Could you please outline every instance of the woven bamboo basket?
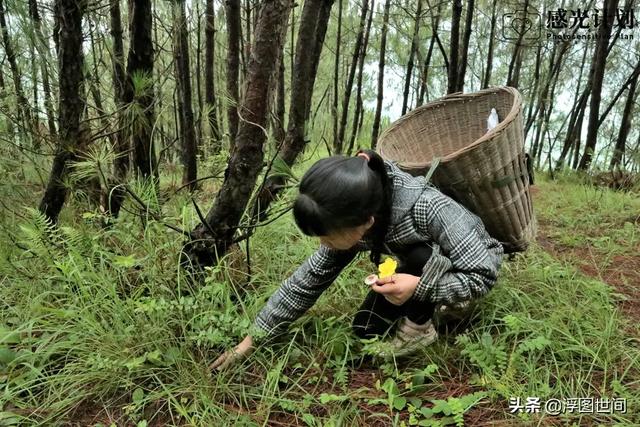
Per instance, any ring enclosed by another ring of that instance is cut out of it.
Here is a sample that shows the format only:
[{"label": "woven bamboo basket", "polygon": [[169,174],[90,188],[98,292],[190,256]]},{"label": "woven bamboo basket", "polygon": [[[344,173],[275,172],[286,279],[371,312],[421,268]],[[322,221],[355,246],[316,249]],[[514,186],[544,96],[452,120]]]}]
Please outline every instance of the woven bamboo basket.
[{"label": "woven bamboo basket", "polygon": [[[438,161],[430,180],[443,192],[462,204],[481,218],[490,234],[501,242],[506,253],[524,251],[535,237],[536,223],[529,189],[531,176],[524,150],[524,143],[521,94],[513,87],[498,86],[471,93],[454,93],[420,106],[391,124],[378,138],[377,149],[382,157],[396,162],[400,168],[415,176],[427,174],[432,164]],[[487,133],[487,120],[492,108],[496,108],[500,121],[496,127]]]}]

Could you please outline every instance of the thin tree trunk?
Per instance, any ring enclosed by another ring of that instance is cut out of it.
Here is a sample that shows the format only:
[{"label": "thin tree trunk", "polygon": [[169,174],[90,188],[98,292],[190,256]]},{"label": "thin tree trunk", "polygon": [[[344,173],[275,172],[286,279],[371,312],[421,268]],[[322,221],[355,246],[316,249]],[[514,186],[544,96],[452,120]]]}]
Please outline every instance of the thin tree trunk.
[{"label": "thin tree trunk", "polygon": [[[289,111],[288,128],[280,156],[287,166],[293,166],[299,154],[303,151],[306,144],[305,138],[307,125],[310,114],[313,89],[316,77],[318,63],[322,50],[333,0],[307,0],[304,4],[301,14],[296,46],[296,56],[295,67],[293,71],[294,76]],[[253,216],[263,221],[266,217],[266,212],[271,203],[275,200],[281,189],[286,183],[285,177],[275,176],[267,179],[258,197],[258,201],[254,207]]]},{"label": "thin tree trunk", "polygon": [[[135,105],[136,112],[130,122],[130,134],[132,138],[133,156],[134,164],[139,175],[145,178],[158,178],[156,159],[152,135],[152,130],[155,124],[153,70],[154,52],[152,38],[152,19],[151,0],[129,0],[130,41],[126,73],[127,77],[124,96],[125,103],[131,108]],[[146,81],[143,93],[137,93],[134,89],[134,79],[142,79]]]},{"label": "thin tree trunk", "polygon": [[361,123],[361,117],[363,113],[362,86],[364,62],[368,45],[370,31],[374,9],[374,0],[371,0],[371,6],[363,41],[358,60],[358,75],[356,85],[356,102],[348,148],[346,152],[348,156],[352,152],[357,134],[360,129]]},{"label": "thin tree trunk", "polygon": [[180,122],[181,158],[183,165],[182,185],[187,187],[192,191],[197,188],[197,172],[196,151],[198,146],[192,103],[192,89],[190,71],[189,46],[185,7],[184,0],[176,0],[173,6],[174,20],[174,56],[176,67],[176,79],[179,102],[178,106]]},{"label": "thin tree trunk", "polygon": [[[540,87],[539,83],[540,79],[541,59],[542,44],[539,44],[536,53],[536,58],[534,70],[533,81],[533,88],[531,91],[534,97],[537,97],[539,101],[541,98],[539,91],[540,91]],[[528,104],[525,123],[529,123],[535,119],[534,110],[534,103],[532,102]],[[557,47],[557,43],[556,45],[555,42],[552,51],[552,57],[555,55]],[[553,67],[549,67],[550,71]],[[525,132],[525,140],[526,138],[526,130]],[[536,112],[537,115],[537,109]]]},{"label": "thin tree trunk", "polygon": [[67,192],[67,188],[63,182],[66,176],[69,163],[76,158],[77,141],[81,140],[80,129],[80,118],[84,110],[83,89],[82,21],[83,11],[83,3],[72,0],[56,0],[56,20],[59,26],[59,59],[58,57],[60,94],[59,101],[59,140],[45,192],[38,209],[52,221],[56,222],[65,200]]},{"label": "thin tree trunk", "polygon": [[450,40],[450,59],[448,71],[448,93],[453,93],[457,91],[458,74],[459,70],[458,66],[459,56],[459,29],[462,10],[462,0],[454,0],[452,3],[451,42]]},{"label": "thin tree trunk", "polygon": [[[89,35],[93,69],[93,75],[87,70],[84,80],[88,82],[89,89],[95,104],[95,109],[101,125],[106,132],[109,128],[109,122],[103,105],[102,98],[99,87],[100,83],[100,73],[98,67],[99,62],[102,61],[101,55],[98,55],[96,48],[96,41],[94,35],[95,26],[96,23],[90,19],[87,19],[89,26]],[[108,138],[112,146],[115,142],[113,136],[110,132]]]},{"label": "thin tree trunk", "polygon": [[333,124],[333,147],[338,147],[339,136],[338,117],[339,82],[340,70],[340,46],[342,42],[341,38],[342,16],[342,0],[338,0],[338,7],[337,30],[335,53],[334,70],[333,104],[332,108]]},{"label": "thin tree trunk", "polygon": [[36,63],[36,55],[35,48],[32,44],[29,48],[29,59],[31,63],[31,74],[30,72],[33,100],[32,108],[35,119],[38,121],[33,123],[37,126],[34,129],[36,140],[36,146],[39,146],[39,142],[44,135],[41,135],[40,126],[39,120],[37,119],[39,112],[39,106],[38,83],[38,73]]},{"label": "thin tree trunk", "polygon": [[417,103],[417,106],[424,104],[425,94],[428,99],[428,81],[429,71],[432,55],[433,57],[433,49],[436,43],[438,27],[440,18],[440,8],[443,3],[438,3],[438,5],[435,18],[432,17],[432,37],[431,35],[429,46],[426,57],[424,61],[420,79],[420,86]]},{"label": "thin tree trunk", "polygon": [[0,59],[0,97],[4,97],[4,92],[6,88],[4,76],[3,66],[4,62],[4,57]]},{"label": "thin tree trunk", "polygon": [[[562,168],[568,152],[574,149],[576,145],[574,140],[575,134],[575,127],[579,116],[582,117],[580,114],[580,109],[583,108],[583,102],[586,103],[586,96],[588,96],[589,82],[587,82],[587,86],[582,94],[580,91],[580,86],[584,69],[586,63],[587,51],[589,49],[584,49],[580,67],[579,75],[577,80],[578,86],[575,92],[576,94],[573,105],[571,110],[569,123],[560,156],[556,163],[555,170],[558,171]],[[573,156],[568,156],[570,160]]]},{"label": "thin tree trunk", "polygon": [[599,109],[601,101],[601,92],[607,56],[608,39],[611,33],[614,17],[614,12],[618,4],[618,0],[606,0],[604,8],[605,14],[605,18],[597,31],[600,37],[597,42],[593,63],[594,63],[593,83],[591,87],[591,99],[589,107],[589,119],[587,129],[587,135],[584,153],[579,165],[579,169],[583,170],[587,170],[591,163],[593,154],[596,147],[598,129]]},{"label": "thin tree trunk", "polygon": [[390,2],[392,0],[386,0],[384,5],[383,20],[381,35],[380,50],[378,68],[378,84],[376,104],[376,108],[372,130],[371,148],[375,150],[379,133],[383,98],[384,84],[384,74],[386,50],[386,44],[388,24],[389,20]]},{"label": "thin tree trunk", "polygon": [[334,0],[322,0],[317,20],[317,24],[314,30],[314,35],[311,55],[311,65],[309,77],[309,81],[307,85],[307,96],[309,100],[306,105],[305,114],[305,120],[308,122],[310,115],[313,91],[315,86],[315,81],[320,60],[320,57],[324,44],[332,7],[334,3]]},{"label": "thin tree trunk", "polygon": [[[525,20],[520,18],[521,24],[517,40],[515,44],[514,49],[509,66],[507,82],[507,86],[518,87],[520,71],[523,54],[523,45],[522,43],[525,32]],[[527,16],[529,4],[529,0],[524,0],[523,15]]]},{"label": "thin tree trunk", "polygon": [[561,45],[555,44],[552,50],[549,61],[548,70],[548,77],[545,82],[539,95],[535,110],[531,112],[526,121],[525,130],[525,135],[528,133],[530,128],[534,122],[540,111],[544,112],[545,106],[554,99],[548,95],[551,86],[558,77],[563,64],[563,57],[569,49],[570,44],[566,42]]},{"label": "thin tree trunk", "polygon": [[[250,55],[251,45],[251,35],[252,31],[251,26],[251,0],[245,0],[245,4],[246,28],[245,33],[246,31],[246,43],[244,47],[244,58],[248,59]],[[243,78],[246,79],[246,64],[243,68]]]},{"label": "thin tree trunk", "polygon": [[215,45],[215,23],[214,0],[206,0],[205,20],[205,100],[209,127],[213,141],[213,152],[217,153],[221,150],[220,137],[220,133],[218,123],[216,106],[215,83],[214,61]]},{"label": "thin tree trunk", "polygon": [[200,13],[200,2],[196,2],[196,16],[197,20],[196,33],[196,47],[195,58],[196,65],[195,70],[197,102],[198,109],[197,113],[197,117],[195,120],[195,127],[197,138],[197,144],[196,149],[197,153],[201,155],[204,160],[205,156],[205,151],[203,145],[202,129],[203,101],[202,93],[201,74],[202,67],[201,66],[202,55],[201,40],[202,15]]},{"label": "thin tree trunk", "polygon": [[574,140],[574,155],[572,167],[575,170],[577,170],[579,162],[579,156],[581,144],[582,125],[584,118],[586,101],[585,99],[584,105],[580,108],[577,122],[580,126],[576,126],[574,132],[575,135]]},{"label": "thin tree trunk", "polygon": [[42,77],[42,86],[44,97],[44,104],[47,117],[48,129],[50,135],[55,141],[57,134],[55,123],[55,113],[51,96],[51,91],[49,77],[49,71],[47,67],[47,60],[49,53],[48,43],[44,36],[42,29],[41,19],[36,0],[29,0],[29,11],[34,25],[36,44],[36,50],[41,58],[40,63],[40,73]]},{"label": "thin tree trunk", "polygon": [[490,30],[489,42],[486,67],[482,85],[482,89],[489,87],[491,80],[492,69],[493,63],[494,45],[494,41],[496,26],[497,17],[496,10],[497,0],[494,0],[492,6],[492,10]]},{"label": "thin tree trunk", "polygon": [[17,63],[17,59],[12,42],[10,39],[5,17],[4,0],[0,0],[0,29],[2,33],[2,38],[4,49],[9,65],[13,80],[17,101],[19,116],[24,122],[25,128],[34,133],[36,129],[35,125],[29,104],[24,92],[21,79],[22,75]]},{"label": "thin tree trunk", "polygon": [[[548,134],[549,122],[553,108],[554,103],[550,103],[545,106],[542,112],[542,120],[540,125],[541,131],[541,140],[539,144],[538,150],[533,152],[534,158],[536,162],[536,167],[540,169],[540,164],[544,142],[544,135]],[[557,74],[553,80],[553,82],[549,94],[549,99],[553,100],[555,96],[555,90],[559,79]],[[549,149],[552,150],[551,143],[549,142],[550,146]]]},{"label": "thin tree trunk", "polygon": [[238,77],[239,73],[240,40],[241,36],[240,29],[241,21],[239,0],[226,0],[225,5],[226,10],[227,36],[228,43],[227,52],[227,90],[229,99],[227,110],[227,115],[229,127],[229,135],[230,151],[234,150],[233,149],[238,128],[238,113],[239,91]]},{"label": "thin tree trunk", "polygon": [[284,52],[281,52],[278,70],[278,80],[276,90],[276,100],[274,120],[272,126],[277,147],[284,140],[286,135],[285,124],[285,113],[286,109],[285,90],[285,79],[284,56]]},{"label": "thin tree trunk", "polygon": [[263,132],[267,120],[270,86],[276,79],[271,78],[278,63],[277,58],[282,51],[284,35],[288,16],[292,7],[291,0],[270,0],[263,3],[256,29],[247,78],[246,90],[241,109],[244,120],[240,122],[234,150],[231,155],[223,183],[205,220],[206,224],[201,224],[191,233],[194,239],[187,245],[186,252],[192,265],[202,266],[213,265],[224,255],[233,242],[235,232],[252,193],[263,162],[263,146],[266,136]]},{"label": "thin tree trunk", "polygon": [[474,0],[467,0],[467,8],[465,22],[465,27],[463,41],[461,49],[461,58],[459,64],[459,69],[457,75],[457,82],[456,91],[463,91],[464,85],[464,81],[467,65],[468,51],[471,33],[472,31],[472,25],[474,9]]},{"label": "thin tree trunk", "polygon": [[623,85],[621,85],[616,94],[600,116],[598,122],[598,126],[601,126],[604,121],[611,110],[624,91],[630,86],[634,79],[637,79],[640,74],[640,61],[639,61],[631,74],[627,79]]},{"label": "thin tree trunk", "polygon": [[630,85],[619,131],[613,155],[610,162],[609,169],[612,170],[617,167],[619,167],[625,151],[625,146],[629,133],[631,127],[631,123],[637,85],[638,79],[638,75],[635,75],[635,77]]},{"label": "thin tree trunk", "polygon": [[409,91],[411,86],[411,79],[413,74],[414,58],[418,44],[418,36],[420,27],[420,23],[422,11],[422,0],[418,0],[417,3],[416,13],[414,17],[414,23],[413,34],[411,44],[409,51],[409,57],[406,70],[403,94],[403,100],[401,112],[401,116],[407,112]]},{"label": "thin tree trunk", "polygon": [[349,103],[357,66],[357,60],[362,46],[369,3],[369,0],[363,0],[362,5],[359,25],[359,29],[357,35],[348,76],[345,86],[345,93],[342,104],[342,109],[338,137],[334,149],[334,154],[342,153],[347,123]]},{"label": "thin tree trunk", "polygon": [[115,143],[114,149],[116,156],[114,163],[115,186],[108,192],[112,195],[108,200],[108,211],[111,216],[118,217],[124,198],[125,192],[121,185],[126,179],[129,168],[130,158],[130,150],[129,139],[125,131],[125,122],[124,115],[122,110],[125,103],[124,96],[126,81],[124,62],[124,54],[120,5],[120,0],[110,0],[110,32],[113,46],[112,63],[113,68],[112,73],[112,78],[114,89],[114,101],[116,109],[116,130],[114,135]]}]

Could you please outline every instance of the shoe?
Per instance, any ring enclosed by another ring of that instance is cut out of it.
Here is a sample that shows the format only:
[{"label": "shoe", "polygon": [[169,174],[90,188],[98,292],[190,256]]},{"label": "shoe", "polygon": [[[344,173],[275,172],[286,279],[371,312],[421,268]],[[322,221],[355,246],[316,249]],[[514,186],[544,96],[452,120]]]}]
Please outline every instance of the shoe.
[{"label": "shoe", "polygon": [[392,337],[390,341],[379,342],[377,354],[380,357],[386,359],[404,357],[415,353],[433,343],[438,338],[438,334],[433,324],[432,319],[423,324],[416,324],[404,316],[400,321],[397,328],[395,336]]},{"label": "shoe", "polygon": [[456,325],[462,325],[471,318],[475,308],[475,304],[469,300],[465,300],[449,305],[445,305],[443,304],[437,307],[433,316],[433,321],[436,329],[442,332],[442,328],[452,327],[456,330]]}]

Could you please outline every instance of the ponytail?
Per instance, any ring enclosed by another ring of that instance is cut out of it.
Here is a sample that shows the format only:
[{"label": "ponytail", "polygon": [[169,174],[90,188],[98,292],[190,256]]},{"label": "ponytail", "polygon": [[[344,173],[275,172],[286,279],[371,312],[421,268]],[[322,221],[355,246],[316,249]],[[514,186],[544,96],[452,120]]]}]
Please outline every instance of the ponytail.
[{"label": "ponytail", "polygon": [[381,207],[378,212],[374,215],[375,221],[371,231],[373,243],[370,255],[370,261],[376,266],[380,264],[381,254],[384,248],[384,244],[386,236],[386,232],[390,222],[391,215],[392,193],[392,184],[390,181],[383,158],[373,150],[367,149],[359,149],[355,156],[363,156],[368,163],[369,168],[377,174],[381,183],[383,191],[381,195],[382,199]]}]

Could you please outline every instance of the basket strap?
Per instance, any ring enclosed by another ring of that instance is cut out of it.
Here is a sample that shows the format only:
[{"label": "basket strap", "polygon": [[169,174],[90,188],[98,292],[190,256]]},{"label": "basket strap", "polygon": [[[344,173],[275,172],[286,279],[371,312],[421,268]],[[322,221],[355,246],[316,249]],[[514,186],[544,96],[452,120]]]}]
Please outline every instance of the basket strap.
[{"label": "basket strap", "polygon": [[435,157],[432,162],[430,168],[425,176],[426,183],[427,182],[429,182],[432,176],[440,162],[440,157]]}]

